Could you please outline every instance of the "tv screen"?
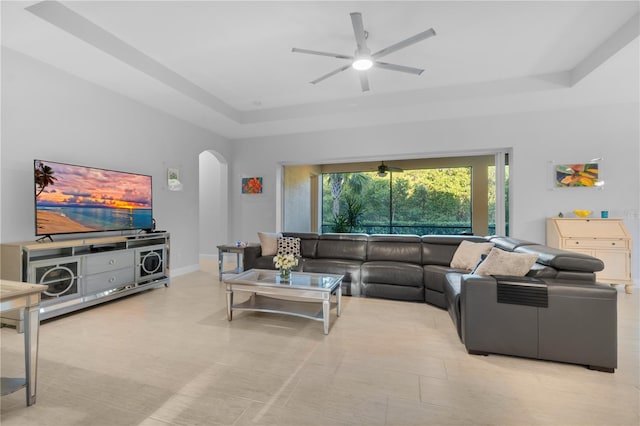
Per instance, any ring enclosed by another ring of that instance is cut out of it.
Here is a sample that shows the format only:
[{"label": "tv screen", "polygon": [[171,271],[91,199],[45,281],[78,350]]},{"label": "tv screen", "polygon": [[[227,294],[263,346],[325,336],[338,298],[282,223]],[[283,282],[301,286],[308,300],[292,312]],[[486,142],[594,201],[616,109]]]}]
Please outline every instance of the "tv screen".
[{"label": "tv screen", "polygon": [[88,232],[152,229],[152,176],[39,160],[34,160],[36,236]]}]

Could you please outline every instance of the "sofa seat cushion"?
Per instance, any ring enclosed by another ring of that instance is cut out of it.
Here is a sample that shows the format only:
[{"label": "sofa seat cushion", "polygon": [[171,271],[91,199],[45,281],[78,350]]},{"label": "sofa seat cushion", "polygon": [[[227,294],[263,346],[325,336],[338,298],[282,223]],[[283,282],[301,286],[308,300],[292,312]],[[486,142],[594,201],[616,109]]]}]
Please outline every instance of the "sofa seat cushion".
[{"label": "sofa seat cushion", "polygon": [[274,256],[273,255],[269,255],[267,256],[261,256],[256,258],[253,265],[252,264],[252,268],[257,269],[272,269],[270,270],[276,269],[273,260]]},{"label": "sofa seat cushion", "polygon": [[423,265],[423,271],[424,287],[440,293],[444,293],[445,289],[446,275],[451,272],[464,273],[469,273],[465,270],[452,268],[448,266],[436,265]]},{"label": "sofa seat cushion", "polygon": [[371,283],[395,285],[415,287],[423,287],[423,270],[422,266],[406,263],[387,261],[373,261],[362,264],[361,271],[361,278],[362,282],[367,284]]},{"label": "sofa seat cushion", "polygon": [[363,283],[361,292],[364,296],[369,297],[418,302],[424,303],[425,298],[424,291],[424,287],[420,287],[404,286],[395,284]]}]

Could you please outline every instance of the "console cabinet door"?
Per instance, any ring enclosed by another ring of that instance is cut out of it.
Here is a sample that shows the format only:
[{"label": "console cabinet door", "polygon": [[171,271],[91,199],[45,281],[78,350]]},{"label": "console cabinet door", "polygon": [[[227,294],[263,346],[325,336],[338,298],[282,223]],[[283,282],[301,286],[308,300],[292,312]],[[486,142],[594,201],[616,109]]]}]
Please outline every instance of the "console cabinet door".
[{"label": "console cabinet door", "polygon": [[604,270],[596,273],[597,279],[599,281],[606,282],[610,280],[615,282],[620,281],[626,281],[630,280],[630,257],[628,252],[616,250],[603,250],[595,250],[595,254],[594,256],[600,259],[604,262],[605,266]]},{"label": "console cabinet door", "polygon": [[51,301],[63,298],[70,298],[81,297],[80,279],[81,263],[81,258],[62,258],[56,259],[36,261],[29,264],[28,278],[27,282],[46,285],[49,287],[42,293],[41,298],[45,305],[47,301]]}]

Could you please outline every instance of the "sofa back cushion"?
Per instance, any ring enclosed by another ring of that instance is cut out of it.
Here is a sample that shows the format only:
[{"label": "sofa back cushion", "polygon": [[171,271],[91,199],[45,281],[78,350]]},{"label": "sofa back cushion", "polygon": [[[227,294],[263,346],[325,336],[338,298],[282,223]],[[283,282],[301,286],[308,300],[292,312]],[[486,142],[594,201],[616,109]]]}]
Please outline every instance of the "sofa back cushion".
[{"label": "sofa back cushion", "polygon": [[531,245],[535,245],[539,244],[530,241],[509,237],[494,236],[487,239],[497,247],[502,249],[506,251],[513,251],[517,248],[523,246]]},{"label": "sofa back cushion", "polygon": [[284,232],[282,236],[287,237],[300,238],[300,255],[304,258],[315,258],[317,254],[318,234],[314,233],[304,233],[288,232]]},{"label": "sofa back cushion", "polygon": [[520,253],[533,253],[538,255],[537,263],[551,267],[561,271],[596,272],[604,269],[604,264],[600,259],[584,254],[563,250],[541,245],[528,245],[517,247],[514,251]]},{"label": "sofa back cushion", "polygon": [[421,237],[422,243],[422,263],[425,265],[437,265],[450,266],[453,257],[460,243],[465,240],[475,242],[487,242],[486,238],[475,236],[457,236],[453,235],[449,236],[437,236],[427,235]]},{"label": "sofa back cushion", "polygon": [[328,233],[319,236],[317,250],[317,258],[358,260],[363,261],[366,259],[366,253],[368,234],[354,234]]},{"label": "sofa back cushion", "polygon": [[421,265],[422,261],[422,255],[421,240],[419,236],[415,235],[402,235],[374,234],[369,237],[367,248],[367,261],[390,261],[412,263]]}]

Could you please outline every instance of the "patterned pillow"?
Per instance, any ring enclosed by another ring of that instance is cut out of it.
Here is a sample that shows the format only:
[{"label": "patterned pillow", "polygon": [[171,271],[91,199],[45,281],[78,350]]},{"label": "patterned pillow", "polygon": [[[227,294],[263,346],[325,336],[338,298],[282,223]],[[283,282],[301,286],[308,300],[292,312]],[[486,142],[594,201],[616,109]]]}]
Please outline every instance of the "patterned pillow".
[{"label": "patterned pillow", "polygon": [[282,254],[287,255],[291,254],[297,257],[301,256],[300,255],[300,242],[301,242],[300,238],[288,237],[281,237],[283,238],[278,238],[277,243],[278,248],[277,250],[277,254]]}]

